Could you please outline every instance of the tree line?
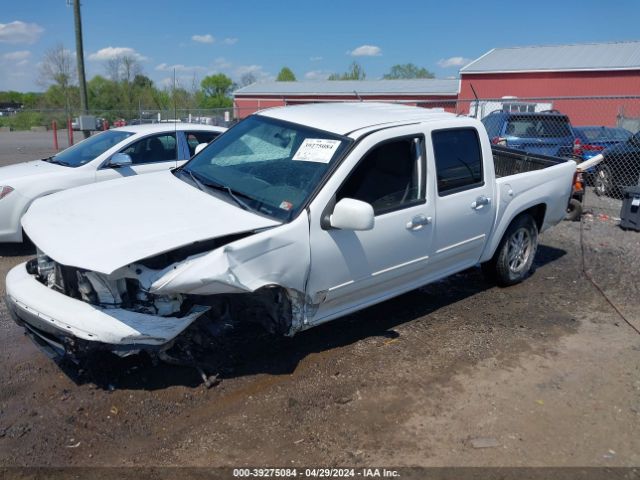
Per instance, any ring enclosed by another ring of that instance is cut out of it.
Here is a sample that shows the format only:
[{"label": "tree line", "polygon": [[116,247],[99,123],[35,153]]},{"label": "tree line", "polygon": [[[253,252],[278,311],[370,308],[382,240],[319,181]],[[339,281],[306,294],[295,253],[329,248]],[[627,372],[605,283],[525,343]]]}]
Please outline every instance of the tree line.
[{"label": "tree line", "polygon": [[[123,54],[105,62],[103,74],[96,75],[87,82],[88,101],[91,112],[112,121],[118,118],[136,118],[145,110],[185,110],[225,108],[232,106],[231,93],[236,89],[256,82],[256,77],[251,73],[244,74],[237,84],[227,75],[220,73],[206,76],[199,81],[194,75],[188,86],[178,79],[170,85],[159,87],[152,79],[145,75],[139,59],[134,56]],[[43,93],[7,91],[0,93],[0,103],[20,103],[26,111],[13,117],[0,117],[0,125],[10,125],[18,128],[47,123],[50,115],[45,120],[43,111],[56,111],[61,123],[72,116],[76,115],[80,108],[80,97],[77,83],[76,64],[71,52],[59,44],[47,51],[40,64],[37,82],[43,89]],[[410,63],[393,66],[383,79],[434,78],[432,72]],[[327,80],[366,80],[366,73],[360,64],[354,61],[344,73],[335,73],[328,76]],[[296,77],[291,68],[284,66],[276,77],[276,81],[297,81]]]}]

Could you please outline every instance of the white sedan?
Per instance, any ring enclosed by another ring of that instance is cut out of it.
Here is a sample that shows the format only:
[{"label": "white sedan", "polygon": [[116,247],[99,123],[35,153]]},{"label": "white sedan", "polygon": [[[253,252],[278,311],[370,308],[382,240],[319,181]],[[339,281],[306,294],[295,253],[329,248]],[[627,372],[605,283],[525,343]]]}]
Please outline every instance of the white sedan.
[{"label": "white sedan", "polygon": [[131,126],[113,129],[97,134],[49,158],[0,167],[0,242],[22,242],[23,236],[20,220],[31,204],[37,198],[77,186],[135,175],[169,170],[181,165],[194,155],[199,144],[207,144],[227,129],[221,127],[182,123]]}]

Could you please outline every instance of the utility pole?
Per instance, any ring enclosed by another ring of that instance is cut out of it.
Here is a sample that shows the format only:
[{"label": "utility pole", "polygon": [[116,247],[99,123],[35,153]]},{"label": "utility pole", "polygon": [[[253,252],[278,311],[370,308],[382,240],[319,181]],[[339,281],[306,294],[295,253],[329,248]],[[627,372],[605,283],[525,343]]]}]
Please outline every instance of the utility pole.
[{"label": "utility pole", "polygon": [[[80,93],[80,101],[82,114],[87,115],[88,113],[88,99],[87,94],[84,61],[82,29],[80,6],[80,0],[73,0],[76,44],[77,67]],[[85,130],[84,133],[85,138],[89,138],[90,132]]]}]

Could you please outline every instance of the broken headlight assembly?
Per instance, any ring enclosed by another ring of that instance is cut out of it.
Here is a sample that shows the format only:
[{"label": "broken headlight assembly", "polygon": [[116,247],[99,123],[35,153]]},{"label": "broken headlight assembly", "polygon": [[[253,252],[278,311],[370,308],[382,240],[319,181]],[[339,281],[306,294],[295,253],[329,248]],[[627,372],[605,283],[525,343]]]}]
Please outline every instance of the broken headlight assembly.
[{"label": "broken headlight assembly", "polygon": [[184,296],[180,294],[164,295],[155,295],[148,292],[137,279],[120,277],[115,279],[99,273],[62,265],[56,262],[38,249],[36,258],[31,260],[27,264],[27,271],[34,276],[44,285],[68,296],[102,308],[121,308],[137,312],[161,316],[172,316],[182,314],[185,301]]}]

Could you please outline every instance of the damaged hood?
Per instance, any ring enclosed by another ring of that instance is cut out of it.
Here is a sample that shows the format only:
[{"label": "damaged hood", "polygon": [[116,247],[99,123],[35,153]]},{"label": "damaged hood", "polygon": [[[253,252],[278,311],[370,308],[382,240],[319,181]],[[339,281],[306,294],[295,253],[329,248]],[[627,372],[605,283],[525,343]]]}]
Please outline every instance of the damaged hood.
[{"label": "damaged hood", "polygon": [[42,198],[34,202],[21,221],[25,231],[37,247],[54,260],[62,264],[107,274],[136,261],[197,242],[274,226],[281,223],[248,211],[201,191],[177,178],[169,171],[153,174],[142,175],[75,188]]}]

